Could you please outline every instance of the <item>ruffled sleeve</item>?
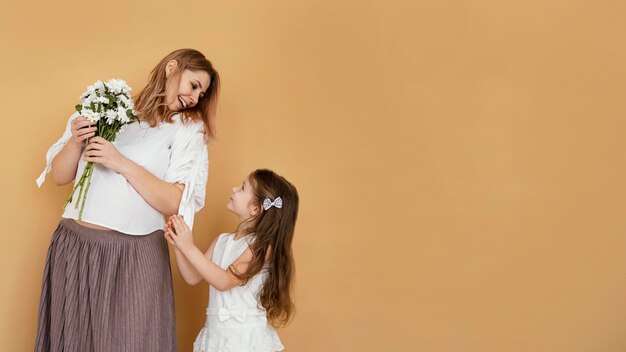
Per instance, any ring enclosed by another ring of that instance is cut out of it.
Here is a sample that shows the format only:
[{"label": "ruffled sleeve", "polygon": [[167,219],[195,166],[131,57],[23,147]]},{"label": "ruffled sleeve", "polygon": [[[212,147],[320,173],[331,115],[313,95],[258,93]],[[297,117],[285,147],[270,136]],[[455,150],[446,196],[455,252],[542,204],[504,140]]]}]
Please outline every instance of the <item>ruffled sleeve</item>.
[{"label": "ruffled sleeve", "polygon": [[195,213],[199,211],[204,207],[205,201],[206,186],[208,174],[208,154],[207,147],[204,136],[204,124],[201,122],[192,122],[181,126],[175,137],[172,147],[172,152],[169,166],[164,177],[164,181],[172,183],[179,183],[185,185],[179,207],[178,214],[184,217],[184,219],[189,227],[193,227]]},{"label": "ruffled sleeve", "polygon": [[74,119],[80,115],[76,112],[70,116],[67,123],[66,128],[61,138],[48,149],[46,156],[46,166],[36,181],[38,187],[42,187],[41,186],[45,180],[46,175],[49,173],[52,168],[52,162],[54,158],[63,148],[67,142],[71,137],[71,124]]}]

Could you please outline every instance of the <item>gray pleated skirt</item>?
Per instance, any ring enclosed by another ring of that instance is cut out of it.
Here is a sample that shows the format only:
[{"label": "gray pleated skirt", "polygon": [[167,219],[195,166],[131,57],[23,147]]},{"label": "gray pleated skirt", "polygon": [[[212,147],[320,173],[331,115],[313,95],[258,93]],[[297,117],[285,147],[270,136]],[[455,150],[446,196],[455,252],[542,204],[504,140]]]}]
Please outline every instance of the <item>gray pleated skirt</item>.
[{"label": "gray pleated skirt", "polygon": [[70,219],[62,219],[54,233],[48,252],[43,277],[35,351],[68,352],[100,352],[177,351],[173,291],[168,248],[161,229],[145,236],[128,235],[112,230],[101,230],[85,227]]}]

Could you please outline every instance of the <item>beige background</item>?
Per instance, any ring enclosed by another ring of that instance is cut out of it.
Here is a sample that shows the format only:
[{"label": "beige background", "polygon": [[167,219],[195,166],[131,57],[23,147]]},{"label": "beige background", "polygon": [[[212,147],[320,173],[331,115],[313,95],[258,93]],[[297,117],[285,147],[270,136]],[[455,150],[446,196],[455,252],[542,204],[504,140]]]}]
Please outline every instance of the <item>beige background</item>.
[{"label": "beige background", "polygon": [[[80,93],[95,80],[122,77],[139,91],[157,60],[175,48],[194,47],[209,55],[224,79],[216,143],[210,149],[211,166],[206,206],[196,219],[196,244],[205,249],[212,237],[237,225],[224,207],[230,188],[256,167],[271,167],[300,188],[301,210],[294,247],[297,266],[297,314],[292,324],[279,332],[288,351],[626,351],[626,186],[626,121],[626,4],[622,1],[541,0],[521,1],[194,1],[92,2],[76,1],[32,3],[2,0],[0,100],[3,106],[1,149],[0,344],[2,351],[32,351],[41,278],[47,247],[70,187],[55,187],[51,181],[38,190],[34,181],[43,167],[46,149],[59,137]],[[177,323],[180,351],[188,351],[203,322],[208,289],[203,285],[188,287],[175,272]]]}]

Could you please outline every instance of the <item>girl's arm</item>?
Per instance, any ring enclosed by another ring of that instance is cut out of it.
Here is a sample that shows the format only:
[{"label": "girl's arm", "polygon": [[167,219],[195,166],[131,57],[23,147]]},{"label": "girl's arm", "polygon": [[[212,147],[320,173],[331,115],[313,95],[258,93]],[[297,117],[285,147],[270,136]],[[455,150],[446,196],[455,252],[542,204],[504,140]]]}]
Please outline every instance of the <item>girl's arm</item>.
[{"label": "girl's arm", "polygon": [[[176,261],[179,273],[185,282],[190,285],[195,285],[202,281],[202,277],[191,264],[184,255],[179,249],[175,247],[175,253]],[[169,243],[176,247],[176,244],[170,234],[172,225],[172,220],[169,220],[165,229],[165,236]],[[210,260],[212,257],[213,250],[217,241],[217,236],[211,243],[204,255]]]},{"label": "girl's arm", "polygon": [[184,184],[174,184],[166,182],[158,178],[144,168],[122,155],[115,147],[112,143],[100,137],[95,137],[91,139],[85,151],[84,160],[100,164],[120,174],[126,178],[131,185],[148,204],[161,213],[168,215],[177,213],[178,211],[184,188]]},{"label": "girl's arm", "polygon": [[[172,218],[173,230],[170,227],[167,234],[172,240],[179,252],[184,255],[188,262],[202,278],[219,291],[225,291],[242,284],[244,282],[235,276],[229,270],[225,270],[213,262],[196,247],[193,243],[192,233],[187,225],[180,216],[174,215]],[[245,272],[253,255],[249,247],[233,264],[235,270],[240,273]]]},{"label": "girl's arm", "polygon": [[61,186],[72,182],[75,178],[80,157],[85,139],[95,136],[96,127],[90,127],[90,122],[85,117],[79,116],[74,119],[71,123],[71,137],[64,146],[62,150],[52,159],[52,177],[55,184]]}]

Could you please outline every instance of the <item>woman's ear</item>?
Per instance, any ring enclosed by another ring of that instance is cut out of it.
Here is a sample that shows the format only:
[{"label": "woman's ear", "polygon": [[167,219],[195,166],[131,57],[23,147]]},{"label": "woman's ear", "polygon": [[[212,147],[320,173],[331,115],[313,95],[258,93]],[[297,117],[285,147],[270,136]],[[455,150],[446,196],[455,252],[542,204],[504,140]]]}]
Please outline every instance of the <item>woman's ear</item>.
[{"label": "woman's ear", "polygon": [[167,78],[169,78],[170,75],[178,69],[178,62],[175,60],[170,60],[166,65],[165,69],[166,77]]}]

